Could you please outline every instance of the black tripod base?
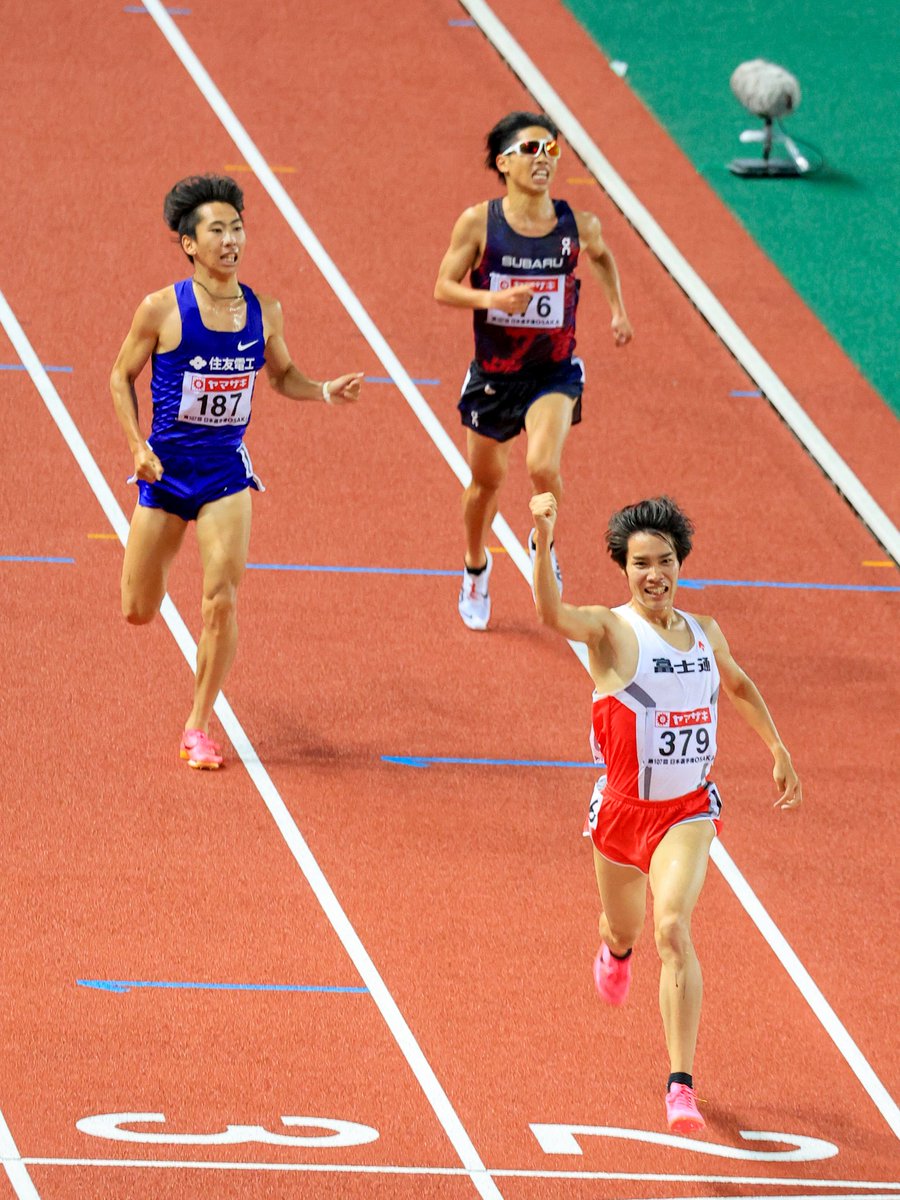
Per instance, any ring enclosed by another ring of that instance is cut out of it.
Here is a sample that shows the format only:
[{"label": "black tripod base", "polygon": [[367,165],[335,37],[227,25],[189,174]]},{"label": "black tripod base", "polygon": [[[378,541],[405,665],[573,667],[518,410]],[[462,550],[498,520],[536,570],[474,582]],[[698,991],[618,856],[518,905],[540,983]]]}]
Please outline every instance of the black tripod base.
[{"label": "black tripod base", "polygon": [[728,163],[728,170],[737,176],[760,178],[766,177],[775,178],[798,177],[806,173],[791,159],[778,158],[766,160],[755,158],[737,158]]}]

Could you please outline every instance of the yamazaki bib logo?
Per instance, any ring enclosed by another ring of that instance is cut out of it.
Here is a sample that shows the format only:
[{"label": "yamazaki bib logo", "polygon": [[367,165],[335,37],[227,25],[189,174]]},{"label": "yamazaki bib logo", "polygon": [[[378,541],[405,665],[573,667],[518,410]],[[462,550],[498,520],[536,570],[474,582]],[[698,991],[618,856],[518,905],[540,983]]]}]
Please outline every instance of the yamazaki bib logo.
[{"label": "yamazaki bib logo", "polygon": [[685,711],[659,711],[655,713],[655,723],[657,727],[674,728],[681,728],[709,724],[711,720],[711,713],[708,707]]},{"label": "yamazaki bib logo", "polygon": [[533,279],[524,277],[512,277],[507,279],[503,279],[500,284],[500,290],[505,290],[512,286],[526,286],[536,293],[553,293],[559,291],[560,282],[559,277]]}]

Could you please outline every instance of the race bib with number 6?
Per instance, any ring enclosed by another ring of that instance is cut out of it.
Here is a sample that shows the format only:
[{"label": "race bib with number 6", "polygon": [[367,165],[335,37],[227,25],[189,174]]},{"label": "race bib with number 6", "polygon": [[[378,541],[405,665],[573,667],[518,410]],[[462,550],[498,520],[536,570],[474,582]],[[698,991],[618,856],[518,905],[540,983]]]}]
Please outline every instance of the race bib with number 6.
[{"label": "race bib with number 6", "polygon": [[226,375],[208,375],[184,373],[182,395],[178,419],[187,423],[210,426],[245,425],[250,421],[252,396],[256,372],[245,372],[240,374]]},{"label": "race bib with number 6", "polygon": [[535,328],[562,328],[564,319],[566,275],[533,278],[503,275],[492,271],[490,285],[491,291],[504,291],[514,286],[526,286],[532,289],[533,295],[524,313],[510,314],[497,309],[488,309],[486,323],[494,325]]}]

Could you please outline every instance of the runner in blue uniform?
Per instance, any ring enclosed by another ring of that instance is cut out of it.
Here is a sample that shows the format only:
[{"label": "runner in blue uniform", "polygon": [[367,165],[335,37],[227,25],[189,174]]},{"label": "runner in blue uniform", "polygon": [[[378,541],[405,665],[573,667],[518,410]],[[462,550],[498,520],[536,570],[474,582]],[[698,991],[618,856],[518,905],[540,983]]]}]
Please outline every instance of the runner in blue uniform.
[{"label": "runner in blue uniform", "polygon": [[[203,571],[202,619],[193,705],[182,736],[180,754],[193,768],[216,769],[224,759],[208,734],[213,705],[234,658],[237,644],[236,592],[246,564],[251,522],[250,489],[262,490],[242,438],[250,417],[255,378],[264,366],[274,391],[289,398],[340,404],[358,399],[362,373],[346,373],[326,382],[313,381],[294,365],[284,339],[282,310],[276,298],[257,295],[237,278],[245,243],[242,191],[231,178],[209,175],[184,178],[165,197],[164,216],[193,266],[192,277],[147,296],[140,304],[112,372],[110,383],[115,409],[131,449],[139,498],[131,522],[122,575],[122,611],[130,624],[146,624],[157,614],[165,592],[169,569],[190,521],[195,521]],[[153,418],[149,440],[140,429],[135,382],[150,359]]]},{"label": "runner in blue uniform", "polygon": [[[551,492],[561,499],[561,455],[570,427],[580,422],[584,370],[580,359],[574,357],[576,313],[580,283],[574,272],[583,251],[610,304],[615,345],[621,347],[633,339],[615,262],[602,237],[599,219],[591,213],[573,211],[566,202],[551,199],[550,192],[560,156],[557,126],[543,114],[514,112],[501,119],[488,134],[486,165],[506,183],[506,196],[467,208],[456,223],[433,293],[440,303],[474,310],[475,356],[464,383],[459,407],[467,433],[467,452],[473,479],[462,496],[466,546],[459,612],[467,627],[486,630],[492,610],[488,583],[492,565],[486,537],[497,510],[499,491],[505,478],[512,439],[524,430],[527,438],[526,464],[535,493]],[[553,562],[558,582],[562,582],[554,550]],[[529,551],[534,557],[534,540],[529,535]]]}]

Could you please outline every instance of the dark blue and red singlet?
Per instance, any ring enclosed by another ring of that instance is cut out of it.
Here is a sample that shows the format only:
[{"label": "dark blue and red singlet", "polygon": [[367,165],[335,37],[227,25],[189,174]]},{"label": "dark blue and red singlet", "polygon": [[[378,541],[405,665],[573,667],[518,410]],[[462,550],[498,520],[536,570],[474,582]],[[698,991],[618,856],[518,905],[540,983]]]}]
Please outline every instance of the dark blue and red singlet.
[{"label": "dark blue and red singlet", "polygon": [[580,255],[576,219],[569,205],[563,200],[553,201],[558,224],[544,237],[526,237],[513,230],[504,216],[501,198],[488,202],[486,246],[482,262],[470,272],[472,287],[497,292],[516,285],[529,285],[535,293],[524,314],[507,314],[495,309],[474,311],[475,361],[481,370],[490,374],[513,373],[568,362],[574,353],[576,313],[580,283],[573,275]]}]

